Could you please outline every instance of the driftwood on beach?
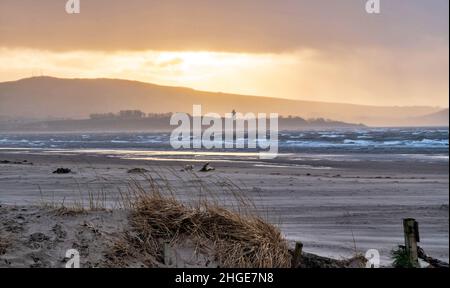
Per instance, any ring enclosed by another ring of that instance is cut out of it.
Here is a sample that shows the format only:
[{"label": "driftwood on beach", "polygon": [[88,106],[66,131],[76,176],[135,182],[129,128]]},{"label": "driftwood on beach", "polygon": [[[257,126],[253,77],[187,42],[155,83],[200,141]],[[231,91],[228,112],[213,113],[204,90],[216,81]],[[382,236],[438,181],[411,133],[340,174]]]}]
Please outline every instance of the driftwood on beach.
[{"label": "driftwood on beach", "polygon": [[418,247],[418,257],[424,261],[430,264],[432,267],[437,268],[449,268],[449,263],[444,262],[438,259],[428,256],[422,248]]}]

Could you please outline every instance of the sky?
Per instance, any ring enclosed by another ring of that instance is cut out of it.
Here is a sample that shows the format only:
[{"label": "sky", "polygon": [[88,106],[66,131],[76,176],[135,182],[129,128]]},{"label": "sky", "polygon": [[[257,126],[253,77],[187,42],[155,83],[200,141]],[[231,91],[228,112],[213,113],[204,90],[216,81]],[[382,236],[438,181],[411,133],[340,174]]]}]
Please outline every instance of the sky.
[{"label": "sky", "polygon": [[66,0],[0,0],[0,82],[42,75],[69,78],[115,78],[136,80],[164,85],[189,87],[201,90],[319,101],[376,105],[392,105],[401,106],[424,105],[448,107],[449,81],[449,45],[448,40],[449,0],[381,0],[381,14],[368,14],[365,9],[366,0],[188,0],[80,0],[82,13],[69,15],[65,11]]}]

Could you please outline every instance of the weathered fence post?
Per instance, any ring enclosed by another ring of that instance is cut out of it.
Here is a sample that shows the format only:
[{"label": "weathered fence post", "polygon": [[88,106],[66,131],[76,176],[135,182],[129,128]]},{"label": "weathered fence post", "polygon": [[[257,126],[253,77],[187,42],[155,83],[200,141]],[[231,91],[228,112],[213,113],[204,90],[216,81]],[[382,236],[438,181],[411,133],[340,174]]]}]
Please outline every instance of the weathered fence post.
[{"label": "weathered fence post", "polygon": [[409,218],[403,220],[404,231],[405,243],[405,250],[409,257],[409,260],[411,264],[415,267],[419,267],[418,254],[418,247],[417,242],[420,242],[419,230],[418,223],[415,219]]},{"label": "weathered fence post", "polygon": [[299,242],[296,242],[294,253],[292,261],[292,268],[297,268],[297,267],[301,260],[302,251],[303,247],[303,243]]}]

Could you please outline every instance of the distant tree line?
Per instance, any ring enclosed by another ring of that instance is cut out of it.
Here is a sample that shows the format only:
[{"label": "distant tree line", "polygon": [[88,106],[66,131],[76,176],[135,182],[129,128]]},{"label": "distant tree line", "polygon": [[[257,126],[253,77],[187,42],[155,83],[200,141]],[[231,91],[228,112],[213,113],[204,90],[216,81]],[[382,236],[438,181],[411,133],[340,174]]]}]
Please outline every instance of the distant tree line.
[{"label": "distant tree line", "polygon": [[100,113],[92,114],[90,115],[90,119],[94,120],[105,119],[121,119],[119,120],[128,119],[155,119],[170,118],[172,115],[172,113],[148,113],[148,114],[139,110],[122,110],[121,112],[115,113],[109,112],[111,113]]}]

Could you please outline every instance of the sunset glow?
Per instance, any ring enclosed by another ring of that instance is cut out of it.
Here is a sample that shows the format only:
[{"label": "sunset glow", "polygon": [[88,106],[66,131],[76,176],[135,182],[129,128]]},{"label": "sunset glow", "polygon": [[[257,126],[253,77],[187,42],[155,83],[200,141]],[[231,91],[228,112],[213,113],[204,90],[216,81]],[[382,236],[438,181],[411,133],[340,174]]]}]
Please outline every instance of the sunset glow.
[{"label": "sunset glow", "polygon": [[112,0],[83,1],[81,14],[67,14],[60,0],[40,1],[39,6],[30,0],[1,0],[0,8],[0,82],[42,75],[64,78],[111,78],[133,80],[169,86],[182,86],[206,91],[245,94],[302,100],[389,106],[413,106],[418,105],[448,107],[449,84],[448,5],[448,0],[420,1],[384,1],[382,14],[376,15],[366,13],[364,1],[290,0],[281,2],[256,0],[240,1],[189,1],[175,0],[171,1],[139,0],[130,1]]},{"label": "sunset glow", "polygon": [[[0,68],[0,78],[7,81],[20,79],[24,77],[39,76],[43,75],[70,78],[116,78],[140,81],[164,85],[189,87],[201,90],[229,92],[246,94],[263,95],[267,94],[265,85],[257,84],[259,80],[266,78],[282,79],[283,75],[298,65],[304,56],[296,54],[253,54],[198,51],[175,52],[153,51],[124,51],[107,53],[92,51],[75,51],[58,53],[29,49],[0,49],[0,62],[4,64]],[[278,76],[274,77],[274,71]]]},{"label": "sunset glow", "polygon": [[[334,57],[335,52],[306,49],[283,53],[246,53],[199,51],[116,51],[112,52],[96,51],[73,51],[57,52],[32,49],[0,48],[0,79],[5,82],[33,76],[49,76],[65,78],[109,78],[133,80],[162,85],[190,87],[199,90],[285,98],[347,103],[383,105],[400,105],[406,95],[411,105],[426,105],[433,99],[435,105],[448,106],[448,98],[444,97],[448,90],[448,84],[441,79],[446,73],[438,76],[441,51],[417,53],[405,53],[404,58],[414,58],[415,62],[402,65],[392,62],[393,55],[375,50],[355,50],[351,59]],[[435,71],[428,75],[418,72],[425,67],[427,71]],[[396,80],[399,70],[406,81]],[[422,96],[426,91],[428,98]]]}]

